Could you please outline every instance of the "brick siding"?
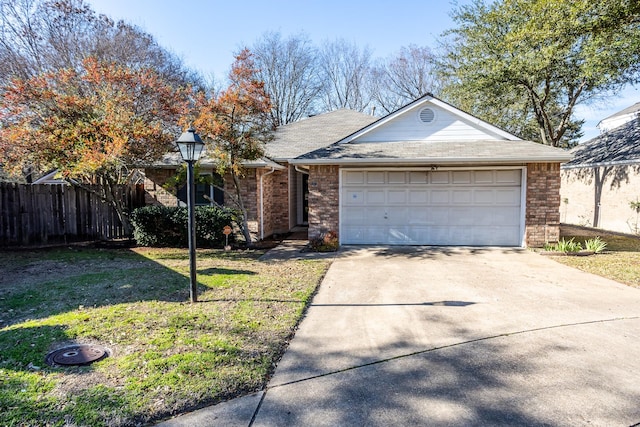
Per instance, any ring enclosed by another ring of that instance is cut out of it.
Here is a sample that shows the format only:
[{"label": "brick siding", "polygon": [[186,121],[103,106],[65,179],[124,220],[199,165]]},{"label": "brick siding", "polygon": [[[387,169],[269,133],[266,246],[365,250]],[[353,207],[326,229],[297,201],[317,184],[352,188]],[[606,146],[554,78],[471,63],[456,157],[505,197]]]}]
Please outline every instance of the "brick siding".
[{"label": "brick siding", "polygon": [[557,242],[559,238],[560,208],[560,163],[555,163],[527,164],[527,177],[525,227],[525,244],[530,247],[541,247],[547,242]]},{"label": "brick siding", "polygon": [[178,205],[178,200],[175,193],[175,189],[173,192],[167,190],[162,187],[169,179],[175,176],[177,170],[171,169],[147,169],[144,171],[145,175],[144,185],[145,193],[145,205],[161,205],[170,207],[174,207]]},{"label": "brick siding", "polygon": [[265,214],[269,212],[270,229],[268,234],[266,224],[265,227],[265,236],[275,233],[277,234],[289,231],[289,168],[276,171],[268,176],[268,181],[265,185],[265,195],[269,194],[268,205],[265,199]]},{"label": "brick siding", "polygon": [[[249,230],[254,238],[259,237],[258,198],[258,177],[255,169],[247,169],[244,176],[240,180],[240,192],[244,206],[247,212],[247,219]],[[226,174],[224,178],[225,198],[225,205],[234,208],[238,207],[230,201],[231,198],[236,199],[236,191],[231,174]]]},{"label": "brick siding", "polygon": [[320,236],[325,232],[330,231],[339,232],[339,166],[322,166],[310,166],[309,171],[309,227],[308,232],[310,240]]}]

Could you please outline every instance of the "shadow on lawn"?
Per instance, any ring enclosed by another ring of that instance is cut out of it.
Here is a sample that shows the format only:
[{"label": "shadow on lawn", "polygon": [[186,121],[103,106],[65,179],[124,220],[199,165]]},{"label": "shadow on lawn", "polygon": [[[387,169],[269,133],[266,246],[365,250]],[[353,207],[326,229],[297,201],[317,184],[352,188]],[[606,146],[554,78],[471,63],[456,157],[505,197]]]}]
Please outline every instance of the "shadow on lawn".
[{"label": "shadow on lawn", "polygon": [[215,275],[213,274],[220,275],[258,275],[255,271],[248,270],[232,269],[222,268],[212,267],[214,268],[199,269],[197,270],[198,274],[207,275]]},{"label": "shadow on lawn", "polygon": [[14,254],[15,264],[3,263],[4,270],[0,279],[0,329],[21,323],[27,320],[35,320],[82,309],[89,309],[143,301],[186,302],[189,298],[188,275],[179,273],[152,259],[147,258],[133,251],[123,250],[74,249],[53,251],[45,250]]}]

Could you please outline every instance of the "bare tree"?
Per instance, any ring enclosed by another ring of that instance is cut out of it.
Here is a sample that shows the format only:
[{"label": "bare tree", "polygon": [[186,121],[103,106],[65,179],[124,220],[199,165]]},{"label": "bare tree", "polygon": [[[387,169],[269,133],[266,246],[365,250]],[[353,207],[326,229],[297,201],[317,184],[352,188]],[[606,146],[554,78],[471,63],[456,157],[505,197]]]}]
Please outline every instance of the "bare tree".
[{"label": "bare tree", "polygon": [[38,0],[0,0],[0,83],[4,84],[10,77],[14,76],[26,79],[33,75],[33,70],[44,70],[44,43],[38,35],[44,32],[41,21],[36,15]]},{"label": "bare tree", "polygon": [[130,68],[152,68],[164,78],[178,86],[186,83],[199,84],[201,80],[195,72],[185,68],[177,56],[158,45],[154,38],[140,29],[122,21],[115,22],[104,15],[97,15],[84,0],[0,0],[0,84],[6,84],[12,77],[29,78],[46,71],[54,71],[66,68],[79,70],[86,58],[93,57],[100,61],[117,63]]},{"label": "bare tree", "polygon": [[265,90],[269,96],[272,104],[270,118],[274,126],[278,126],[293,122],[314,112],[314,106],[321,88],[321,84],[318,78],[317,50],[306,35],[302,34],[290,36],[284,40],[279,32],[266,32],[253,45],[251,49],[256,67],[258,71],[257,77],[265,83]]},{"label": "bare tree", "polygon": [[323,87],[321,92],[320,101],[323,110],[329,111],[341,108],[346,108],[363,112],[371,105],[372,98],[370,92],[368,82],[371,76],[371,50],[367,47],[361,49],[356,45],[343,39],[338,39],[332,42],[326,41],[321,48],[319,54],[319,72]]},{"label": "bare tree", "polygon": [[414,45],[402,47],[397,54],[379,62],[373,69],[371,82],[373,86],[372,92],[375,103],[388,113],[396,110],[402,106],[428,93],[437,95],[440,91],[442,85],[435,73],[435,56],[428,47],[421,47]]}]

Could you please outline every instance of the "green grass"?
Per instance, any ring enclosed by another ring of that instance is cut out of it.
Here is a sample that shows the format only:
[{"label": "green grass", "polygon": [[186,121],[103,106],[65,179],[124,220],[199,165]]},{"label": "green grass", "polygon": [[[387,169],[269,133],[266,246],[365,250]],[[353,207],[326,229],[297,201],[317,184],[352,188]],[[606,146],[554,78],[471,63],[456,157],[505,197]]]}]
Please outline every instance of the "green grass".
[{"label": "green grass", "polygon": [[[640,287],[640,237],[611,234],[598,230],[594,230],[593,235],[600,234],[600,239],[606,243],[606,249],[600,254],[584,257],[553,257],[557,262],[574,267],[587,272],[611,279],[630,286]],[[586,240],[594,238],[591,234],[586,236],[563,236],[565,240],[575,239],[575,241],[584,245]]]},{"label": "green grass", "polygon": [[[189,304],[187,250],[162,249],[103,250],[85,248],[26,252],[0,253],[0,358],[0,426],[31,426],[35,425],[120,426],[141,424],[261,389],[265,383],[328,266],[328,261],[288,261],[269,263],[257,261],[260,252],[224,252],[208,250],[198,252],[199,304]],[[110,357],[86,367],[51,367],[44,364],[45,354],[56,348],[77,342],[101,344],[111,350]]]}]

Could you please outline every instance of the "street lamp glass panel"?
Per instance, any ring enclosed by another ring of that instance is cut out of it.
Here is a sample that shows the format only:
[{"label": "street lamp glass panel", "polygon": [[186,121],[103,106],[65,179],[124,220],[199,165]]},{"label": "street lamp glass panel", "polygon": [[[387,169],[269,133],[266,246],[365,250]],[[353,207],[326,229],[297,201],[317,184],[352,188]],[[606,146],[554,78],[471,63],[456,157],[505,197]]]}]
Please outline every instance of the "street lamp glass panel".
[{"label": "street lamp glass panel", "polygon": [[196,161],[200,158],[205,144],[200,137],[193,128],[190,128],[180,136],[176,143],[180,151],[183,160],[188,161]]}]

